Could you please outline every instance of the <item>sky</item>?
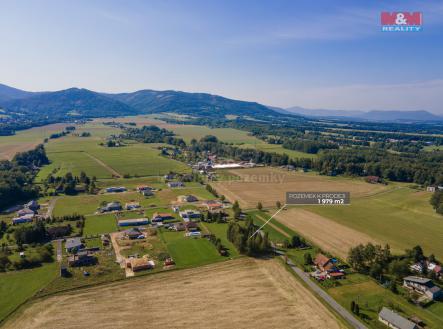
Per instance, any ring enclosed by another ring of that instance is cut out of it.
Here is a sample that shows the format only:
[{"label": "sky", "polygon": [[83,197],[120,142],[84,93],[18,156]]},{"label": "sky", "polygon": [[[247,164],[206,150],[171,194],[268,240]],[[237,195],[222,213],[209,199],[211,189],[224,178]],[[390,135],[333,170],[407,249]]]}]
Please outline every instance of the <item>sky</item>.
[{"label": "sky", "polygon": [[[89,0],[64,1],[32,0],[0,0],[0,83],[31,91],[56,90],[77,87],[106,92],[127,92],[142,89],[164,90],[169,89],[193,92],[204,92],[281,107],[299,106],[309,108],[357,110],[426,110],[443,115],[443,1],[366,1],[242,0],[204,1],[182,0],[107,1]],[[423,31],[414,33],[409,32],[397,33],[381,32],[380,11],[419,11],[423,13]]]}]

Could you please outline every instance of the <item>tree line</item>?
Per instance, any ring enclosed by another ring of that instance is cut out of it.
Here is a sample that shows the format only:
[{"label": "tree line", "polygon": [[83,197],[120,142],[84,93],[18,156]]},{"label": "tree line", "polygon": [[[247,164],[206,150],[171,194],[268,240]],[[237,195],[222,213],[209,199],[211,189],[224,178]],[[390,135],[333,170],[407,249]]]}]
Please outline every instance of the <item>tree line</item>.
[{"label": "tree line", "polygon": [[32,184],[33,180],[37,173],[39,167],[49,163],[43,146],[39,145],[33,150],[16,154],[12,161],[4,160],[0,162],[0,209],[4,209],[21,202],[37,197],[40,189]]}]

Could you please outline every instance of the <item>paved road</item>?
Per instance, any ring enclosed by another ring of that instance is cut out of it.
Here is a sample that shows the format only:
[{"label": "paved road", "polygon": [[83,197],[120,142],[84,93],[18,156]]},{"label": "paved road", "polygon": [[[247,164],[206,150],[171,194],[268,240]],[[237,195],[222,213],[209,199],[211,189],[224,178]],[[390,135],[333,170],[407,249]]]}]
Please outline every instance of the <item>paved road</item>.
[{"label": "paved road", "polygon": [[359,329],[367,329],[367,327],[358,320],[347,310],[339,304],[329,295],[310,279],[309,275],[299,268],[290,260],[288,260],[288,264],[295,273],[315,292],[328,304],[349,323],[353,327]]}]

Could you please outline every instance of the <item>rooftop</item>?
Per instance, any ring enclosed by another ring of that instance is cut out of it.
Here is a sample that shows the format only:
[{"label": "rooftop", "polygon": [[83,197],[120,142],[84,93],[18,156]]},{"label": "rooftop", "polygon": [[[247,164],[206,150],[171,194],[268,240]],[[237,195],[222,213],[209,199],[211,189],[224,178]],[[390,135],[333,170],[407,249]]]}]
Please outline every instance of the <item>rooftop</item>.
[{"label": "rooftop", "polygon": [[385,307],[383,307],[379,314],[379,317],[384,320],[390,323],[396,327],[400,329],[413,329],[417,328],[416,324],[403,317],[391,310]]}]

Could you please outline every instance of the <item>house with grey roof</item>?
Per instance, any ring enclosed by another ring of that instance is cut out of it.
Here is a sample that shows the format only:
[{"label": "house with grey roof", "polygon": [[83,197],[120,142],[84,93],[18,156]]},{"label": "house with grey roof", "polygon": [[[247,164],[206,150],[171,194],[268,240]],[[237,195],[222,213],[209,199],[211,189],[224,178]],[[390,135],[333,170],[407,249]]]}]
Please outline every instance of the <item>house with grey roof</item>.
[{"label": "house with grey roof", "polygon": [[387,327],[397,329],[419,329],[419,327],[413,322],[401,316],[395,312],[385,307],[383,307],[379,314],[379,321],[385,324]]},{"label": "house with grey roof", "polygon": [[443,294],[441,289],[433,283],[431,279],[415,276],[408,276],[403,279],[403,286],[420,294],[432,300],[436,300],[442,298]]},{"label": "house with grey roof", "polygon": [[81,239],[82,238],[75,237],[77,238],[70,238],[66,239],[65,247],[66,251],[71,253],[75,251],[77,251],[84,248],[84,245]]}]

